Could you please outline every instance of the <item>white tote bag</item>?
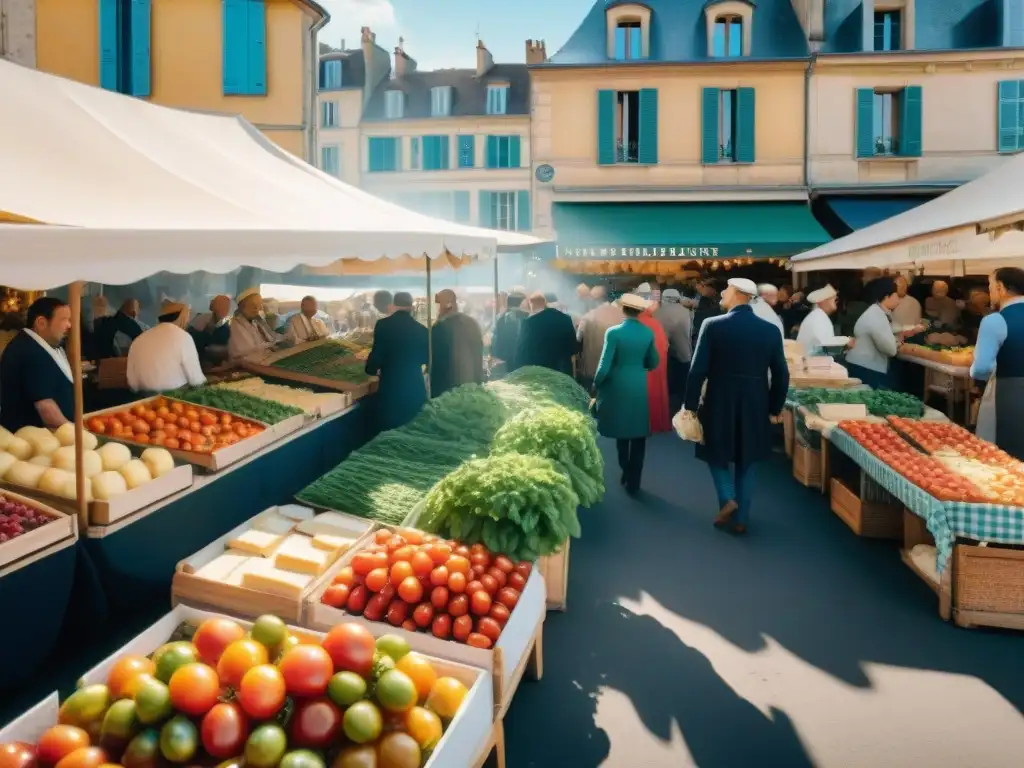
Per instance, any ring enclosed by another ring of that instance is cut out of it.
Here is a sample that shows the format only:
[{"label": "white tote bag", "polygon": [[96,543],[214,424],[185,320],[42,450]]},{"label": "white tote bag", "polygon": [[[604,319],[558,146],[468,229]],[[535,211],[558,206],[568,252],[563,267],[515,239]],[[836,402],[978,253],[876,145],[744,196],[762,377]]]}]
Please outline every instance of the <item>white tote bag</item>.
[{"label": "white tote bag", "polygon": [[[703,444],[704,440],[702,426],[694,412],[687,411],[683,408],[673,417],[672,422],[673,427],[680,438],[687,441]],[[702,387],[701,399],[700,402],[703,403],[707,385],[706,380]]]}]

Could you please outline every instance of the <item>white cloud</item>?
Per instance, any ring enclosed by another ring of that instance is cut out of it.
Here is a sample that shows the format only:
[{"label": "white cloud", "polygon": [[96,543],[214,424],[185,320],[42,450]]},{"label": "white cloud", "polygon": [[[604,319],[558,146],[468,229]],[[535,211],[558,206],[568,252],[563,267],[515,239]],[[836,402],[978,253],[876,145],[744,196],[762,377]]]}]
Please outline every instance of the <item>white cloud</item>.
[{"label": "white cloud", "polygon": [[354,48],[359,46],[361,27],[368,26],[378,36],[378,40],[393,38],[397,39],[399,26],[394,6],[390,0],[319,0],[331,16],[331,21],[319,34],[319,41],[337,48],[344,39],[348,48]]}]

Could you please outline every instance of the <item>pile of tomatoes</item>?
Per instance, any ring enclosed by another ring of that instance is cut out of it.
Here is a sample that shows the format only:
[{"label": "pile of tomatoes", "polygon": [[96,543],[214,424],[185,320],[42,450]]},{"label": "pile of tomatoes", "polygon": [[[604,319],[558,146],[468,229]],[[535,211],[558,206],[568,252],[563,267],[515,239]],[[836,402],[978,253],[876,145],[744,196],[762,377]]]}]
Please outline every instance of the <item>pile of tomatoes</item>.
[{"label": "pile of tomatoes", "polygon": [[353,622],[338,625],[319,641],[290,634],[280,618],[260,616],[249,632],[229,618],[212,618],[200,624],[191,641],[168,642],[150,657],[124,656],[112,666],[105,684],[84,685],[61,705],[58,724],[48,729],[35,746],[21,743],[0,745],[0,766],[7,768],[159,768],[168,764],[219,764],[223,768],[419,768],[459,710],[468,691],[455,677],[439,677],[428,658],[411,652],[404,639],[388,634],[376,640],[366,628]]},{"label": "pile of tomatoes", "polygon": [[979,438],[960,425],[950,423],[921,421],[902,418],[890,417],[889,421],[895,429],[911,438],[929,453],[951,452],[963,458],[974,459],[991,466],[1018,468],[1020,464],[1008,454],[993,444]]},{"label": "pile of tomatoes", "polygon": [[87,428],[95,434],[138,443],[198,453],[209,453],[261,433],[264,429],[261,425],[225,413],[162,397],[157,397],[124,411],[94,416],[88,420]]},{"label": "pile of tomatoes", "polygon": [[409,631],[428,631],[438,638],[450,639],[480,648],[490,648],[497,642],[531,574],[532,564],[528,562],[515,563],[505,555],[495,555],[480,544],[469,546],[418,531],[382,529],[376,532],[374,543],[356,553],[348,564],[340,570],[322,597],[322,603],[374,621],[385,621]]}]

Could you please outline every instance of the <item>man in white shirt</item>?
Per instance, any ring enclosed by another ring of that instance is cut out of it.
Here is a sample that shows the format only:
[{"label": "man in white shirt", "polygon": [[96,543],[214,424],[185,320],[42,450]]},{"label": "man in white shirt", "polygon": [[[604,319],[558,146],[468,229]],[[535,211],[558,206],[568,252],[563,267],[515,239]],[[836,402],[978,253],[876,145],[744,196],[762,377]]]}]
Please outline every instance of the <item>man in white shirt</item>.
[{"label": "man in white shirt", "polygon": [[779,331],[785,339],[785,334],[782,320],[773,307],[778,299],[778,289],[772,284],[762,284],[757,287],[759,295],[750,302],[755,315],[761,319],[774,325]]},{"label": "man in white shirt", "polygon": [[576,331],[577,339],[583,345],[577,367],[581,383],[589,390],[596,372],[602,353],[606,331],[611,328],[625,321],[625,315],[617,304],[609,301],[605,287],[598,285],[591,288],[591,299],[597,305],[582,317]]},{"label": "man in white shirt", "polygon": [[268,352],[285,343],[286,339],[272,330],[262,315],[263,300],[257,288],[249,288],[237,296],[237,309],[233,320],[230,325],[229,358],[234,361],[261,352]]},{"label": "man in white shirt", "polygon": [[909,284],[907,278],[901,275],[896,278],[897,293],[900,298],[900,302],[890,315],[895,330],[900,331],[912,328],[921,324],[923,316],[921,304],[916,298],[908,294]]},{"label": "man in white shirt", "polygon": [[195,343],[186,329],[191,314],[188,305],[166,300],[162,306],[158,324],[137,337],[130,347],[127,362],[127,378],[129,386],[134,392],[165,392],[185,386],[199,386],[207,382],[201,366]]},{"label": "man in white shirt", "polygon": [[295,344],[320,340],[328,337],[330,332],[326,324],[318,315],[318,304],[316,298],[312,296],[307,296],[302,299],[299,312],[292,316],[288,324],[287,335],[291,343]]},{"label": "man in white shirt", "polygon": [[796,339],[808,356],[820,355],[828,348],[842,347],[853,348],[856,342],[853,338],[836,336],[831,316],[837,311],[837,292],[831,285],[808,293],[808,301],[815,307],[802,322]]}]

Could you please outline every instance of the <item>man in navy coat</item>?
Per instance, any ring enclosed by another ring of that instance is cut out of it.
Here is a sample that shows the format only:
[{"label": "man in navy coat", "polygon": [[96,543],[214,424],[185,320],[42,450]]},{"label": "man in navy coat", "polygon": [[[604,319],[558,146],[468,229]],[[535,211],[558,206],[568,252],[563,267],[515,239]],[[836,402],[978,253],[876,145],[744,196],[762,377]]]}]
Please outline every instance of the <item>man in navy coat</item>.
[{"label": "man in navy coat", "polygon": [[400,427],[413,418],[426,402],[427,396],[423,368],[428,362],[428,330],[412,316],[413,301],[410,293],[400,292],[394,295],[391,314],[378,320],[374,330],[374,342],[365,366],[366,374],[380,376],[376,400],[376,410],[381,431]]},{"label": "man in navy coat", "polygon": [[[723,315],[706,319],[702,325],[689,374],[684,406],[687,411],[696,412],[703,429],[704,442],[696,447],[696,457],[708,463],[721,508],[715,522],[716,528],[738,534],[746,533],[754,482],[753,465],[772,454],[772,423],[779,420],[788,390],[789,375],[781,336],[775,326],[758,318],[749,303],[758,296],[757,286],[747,278],[732,278],[722,298]],[[730,472],[730,464],[734,465],[735,473]]]},{"label": "man in navy coat", "polygon": [[573,376],[572,358],[577,352],[576,332],[571,318],[565,313],[549,305],[548,297],[540,293],[535,293],[530,298],[532,314],[522,321],[514,367],[518,368],[530,365],[546,367]]}]

